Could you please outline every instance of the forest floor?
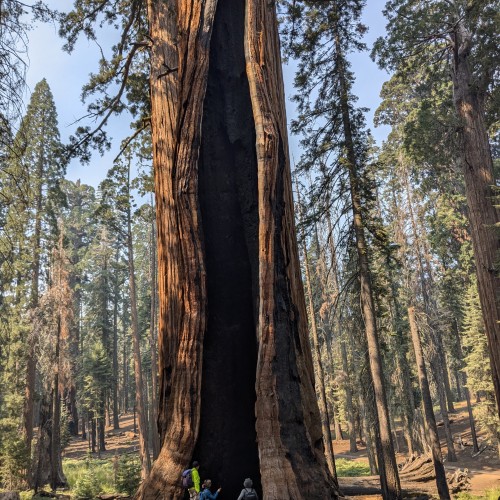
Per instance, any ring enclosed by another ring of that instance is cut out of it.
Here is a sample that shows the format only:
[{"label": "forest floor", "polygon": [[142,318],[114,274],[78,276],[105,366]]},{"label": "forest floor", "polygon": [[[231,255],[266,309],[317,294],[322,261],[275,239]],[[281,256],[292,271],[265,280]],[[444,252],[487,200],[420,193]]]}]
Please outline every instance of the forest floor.
[{"label": "forest floor", "polygon": [[[106,438],[105,437],[106,450],[100,452],[100,458],[110,458],[117,454],[119,456],[125,453],[139,452],[139,446],[138,435],[134,431],[134,418],[133,414],[125,414],[120,416],[119,421],[120,429],[114,430],[112,426],[107,426],[105,430]],[[73,437],[68,445],[63,452],[63,458],[79,459],[87,457],[88,454],[89,444],[87,440],[82,440],[81,437]],[[97,452],[92,456],[97,457]]]},{"label": "forest floor", "polygon": [[[450,414],[451,427],[454,440],[461,436],[463,442],[469,445],[462,448],[456,443],[455,448],[458,462],[445,462],[446,471],[452,473],[459,469],[467,469],[470,480],[470,494],[480,497],[488,490],[500,489],[500,459],[495,448],[488,447],[479,455],[474,458],[472,456],[472,443],[466,403],[464,402],[454,403],[456,412]],[[365,498],[369,499],[383,498],[376,492],[380,491],[378,476],[366,476],[364,477],[342,477],[338,480],[342,490],[358,499]],[[364,463],[368,461],[366,447],[358,443],[359,452],[349,454],[349,440],[333,441],[335,457]],[[437,493],[434,480],[426,482],[418,483],[403,483],[402,488],[410,494],[433,494]],[[447,448],[444,430],[439,412],[436,414],[443,457],[447,456]],[[407,450],[405,446],[401,431],[398,430],[398,444],[397,463],[405,461]],[[480,450],[484,445],[484,432],[477,431]]]},{"label": "forest floor", "polygon": [[[488,490],[500,488],[500,461],[496,449],[488,448],[476,457],[472,458],[472,446],[461,447],[456,444],[457,462],[451,463],[445,461],[446,472],[453,472],[457,469],[468,469],[470,480],[470,494],[480,497]],[[120,430],[113,430],[111,426],[106,428],[106,451],[101,452],[101,459],[111,459],[116,455],[138,452],[138,438],[134,431],[134,422],[133,413],[120,416]],[[379,493],[379,476],[369,476],[365,475],[357,477],[340,477],[339,481],[341,488],[347,495],[354,496],[359,500],[364,498],[372,500],[382,498]],[[356,466],[361,470],[366,470],[368,462],[366,449],[362,444],[358,443],[359,452],[355,453],[349,453],[349,440],[341,440],[333,442],[336,459],[342,459],[342,470],[347,462],[353,462],[352,472],[356,470]],[[465,402],[455,403],[456,412],[450,415],[452,432],[455,439],[461,436],[463,443],[471,443],[470,430]],[[73,438],[64,452],[64,459],[82,459],[88,456],[88,442],[78,438]],[[435,482],[429,481],[421,483],[403,483],[402,486],[408,497],[415,494],[424,494],[431,495],[436,493]],[[404,439],[398,430],[398,442],[399,450],[397,458],[398,463],[404,462],[405,456]],[[438,427],[444,457],[446,457],[447,451],[443,425]],[[484,433],[478,430],[478,438],[481,449],[484,439]],[[439,425],[440,421],[440,414],[435,414]]]}]

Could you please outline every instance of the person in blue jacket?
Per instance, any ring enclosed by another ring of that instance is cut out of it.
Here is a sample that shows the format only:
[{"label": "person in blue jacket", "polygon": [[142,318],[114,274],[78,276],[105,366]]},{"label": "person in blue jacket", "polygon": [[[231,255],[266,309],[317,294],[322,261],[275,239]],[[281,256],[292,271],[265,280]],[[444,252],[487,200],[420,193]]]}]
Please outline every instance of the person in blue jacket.
[{"label": "person in blue jacket", "polygon": [[220,488],[213,494],[211,493],[210,488],[212,484],[210,479],[206,479],[203,483],[202,486],[202,490],[199,495],[199,500],[215,500],[221,490],[221,488]]}]

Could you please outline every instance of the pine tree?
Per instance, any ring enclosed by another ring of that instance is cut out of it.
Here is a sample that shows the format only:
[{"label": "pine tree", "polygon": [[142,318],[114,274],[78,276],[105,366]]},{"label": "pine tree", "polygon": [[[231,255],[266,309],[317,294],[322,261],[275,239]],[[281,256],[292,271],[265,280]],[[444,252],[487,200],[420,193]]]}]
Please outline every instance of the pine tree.
[{"label": "pine tree", "polygon": [[382,489],[386,498],[401,498],[401,492],[390,425],[377,322],[367,236],[368,219],[366,201],[373,197],[367,168],[368,162],[368,141],[364,127],[362,111],[354,107],[355,99],[352,95],[353,76],[345,54],[352,50],[363,49],[363,44],[358,40],[365,29],[359,21],[365,1],[322,3],[311,2],[290,2],[289,13],[291,17],[288,29],[290,52],[300,60],[295,83],[298,92],[294,99],[298,102],[299,117],[292,125],[293,129],[304,136],[303,144],[306,149],[303,160],[304,168],[310,168],[328,158],[328,177],[336,177],[339,170],[343,170],[349,194],[360,281],[360,300],[368,346],[371,375],[375,391],[377,417],[380,427],[380,444],[377,440]]},{"label": "pine tree", "polygon": [[498,409],[500,416],[500,355],[497,347],[500,343],[500,306],[498,302],[499,288],[496,267],[499,245],[498,233],[493,229],[499,222],[499,212],[492,202],[494,181],[493,164],[487,129],[488,119],[486,112],[490,102],[494,104],[497,91],[498,45],[495,41],[497,1],[477,0],[471,2],[434,0],[425,4],[412,0],[391,0],[386,3],[385,13],[388,20],[388,37],[377,41],[374,51],[380,65],[390,69],[395,69],[408,80],[415,81],[415,77],[435,88],[443,81],[451,81],[453,88],[449,87],[457,121],[456,127],[458,148],[457,160],[463,169],[471,235],[476,263],[476,271],[483,314],[490,347],[490,357]]},{"label": "pine tree", "polygon": [[482,396],[481,402],[477,403],[474,409],[479,427],[487,431],[488,439],[497,445],[500,453],[500,425],[496,417],[495,406],[494,387],[492,382],[491,367],[483,361],[487,358],[488,346],[484,323],[481,312],[480,301],[476,282],[472,281],[467,291],[463,304],[464,316],[461,335],[465,354],[465,369],[467,376],[468,388],[472,393]]},{"label": "pine tree", "polygon": [[136,406],[138,418],[140,450],[143,480],[147,477],[151,468],[149,448],[147,409],[147,393],[144,388],[141,353],[140,348],[140,338],[138,314],[138,304],[137,283],[135,270],[132,228],[132,209],[133,201],[131,197],[130,156],[126,164],[118,162],[108,173],[107,179],[100,185],[103,193],[103,209],[107,210],[108,222],[118,231],[123,231],[123,238],[126,243],[130,293],[132,328],[132,335],[134,359],[134,372],[136,388]]}]

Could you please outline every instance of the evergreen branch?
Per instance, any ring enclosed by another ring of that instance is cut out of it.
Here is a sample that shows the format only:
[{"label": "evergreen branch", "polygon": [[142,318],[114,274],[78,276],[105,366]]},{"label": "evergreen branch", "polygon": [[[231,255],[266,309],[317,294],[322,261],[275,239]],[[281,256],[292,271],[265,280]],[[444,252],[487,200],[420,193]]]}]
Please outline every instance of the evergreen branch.
[{"label": "evergreen branch", "polygon": [[107,111],[104,117],[96,128],[90,132],[84,135],[84,137],[69,149],[70,153],[74,152],[79,148],[86,143],[100,131],[106,125],[108,120],[120,102],[126,87],[131,65],[136,52],[141,48],[150,46],[148,42],[140,42],[132,44],[132,48],[128,55],[122,71],[123,77],[120,87],[116,95],[106,107],[98,112],[95,116],[100,115]]},{"label": "evergreen branch", "polygon": [[117,156],[114,158],[113,162],[116,162],[125,151],[134,139],[138,137],[143,131],[151,125],[151,118],[149,117],[143,119],[143,125],[131,136],[126,139],[125,142]]}]

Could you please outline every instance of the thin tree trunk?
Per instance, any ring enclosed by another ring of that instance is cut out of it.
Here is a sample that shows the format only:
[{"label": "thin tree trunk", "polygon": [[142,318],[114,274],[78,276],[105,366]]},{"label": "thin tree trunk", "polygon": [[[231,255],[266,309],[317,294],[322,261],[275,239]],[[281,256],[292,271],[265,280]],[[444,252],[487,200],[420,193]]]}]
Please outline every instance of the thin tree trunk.
[{"label": "thin tree trunk", "polygon": [[[344,388],[346,393],[346,404],[348,428],[350,444],[350,452],[353,453],[357,452],[355,429],[354,420],[355,420],[353,402],[352,388],[349,379],[349,374],[347,354],[345,340],[340,340],[341,350],[342,365],[345,378]],[[328,242],[330,247],[331,263],[331,271],[333,279],[333,291],[330,303],[335,304],[338,299],[339,293],[339,283],[337,255],[334,238],[333,229],[330,212],[327,217],[328,237]],[[336,310],[335,328],[339,339],[341,339],[341,318]],[[334,422],[339,426],[335,428],[335,434],[337,439],[343,439],[342,431],[337,418]],[[333,369],[333,359],[332,361],[332,371]]]},{"label": "thin tree trunk", "polygon": [[356,442],[355,423],[353,404],[353,398],[349,370],[347,351],[346,346],[344,341],[341,341],[341,351],[342,365],[344,373],[344,387],[346,394],[346,404],[348,429],[350,445],[350,453],[354,453],[358,451]]},{"label": "thin tree trunk", "polygon": [[365,236],[355,150],[350,114],[347,85],[344,73],[344,64],[339,36],[336,32],[336,50],[338,57],[337,66],[339,71],[340,87],[340,99],[342,114],[343,131],[345,139],[349,173],[350,191],[359,270],[361,307],[368,347],[369,362],[375,397],[376,408],[380,430],[381,449],[379,455],[379,461],[383,458],[383,462],[379,463],[379,469],[384,469],[385,474],[381,474],[381,486],[385,499],[402,499],[399,477],[392,438],[387,401],[384,384],[384,377],[382,367],[382,361],[378,339],[378,335],[369,264]]},{"label": "thin tree trunk", "polygon": [[[475,422],[472,409],[470,397],[470,393],[467,384],[467,375],[465,371],[461,371],[463,372],[458,372],[458,376],[462,375],[462,380],[463,388],[467,405],[468,414],[472,440],[473,444],[473,452],[475,453],[479,451]],[[456,319],[453,323],[453,330],[455,334],[456,340],[456,345],[460,361],[462,364],[464,358],[461,341],[460,335]]]},{"label": "thin tree trunk", "polygon": [[455,109],[461,122],[458,132],[461,144],[461,152],[471,236],[473,244],[479,295],[488,340],[493,380],[498,412],[500,417],[500,308],[498,300],[500,293],[500,282],[497,271],[498,253],[500,246],[496,227],[500,219],[498,210],[493,200],[495,195],[493,188],[495,184],[492,158],[484,116],[483,103],[472,77],[468,61],[472,48],[472,37],[465,27],[464,20],[459,20],[454,36],[454,64],[452,70]]},{"label": "thin tree trunk", "polygon": [[123,399],[124,411],[125,413],[129,411],[129,402],[128,395],[129,397],[128,390],[129,382],[128,377],[129,373],[127,343],[126,334],[126,330],[127,329],[123,328],[123,346],[122,355],[123,377],[123,384],[122,388],[123,392]]},{"label": "thin tree trunk", "polygon": [[105,406],[106,396],[103,390],[101,394],[101,399],[99,402],[99,412],[97,416],[97,424],[98,452],[104,451],[106,450],[105,439]]},{"label": "thin tree trunk", "polygon": [[60,409],[61,399],[59,389],[59,373],[60,363],[59,359],[61,330],[61,317],[60,312],[58,314],[55,353],[56,365],[54,374],[53,387],[53,401],[51,443],[51,475],[50,482],[52,491],[55,491],[58,485],[58,463],[60,459],[60,423],[61,407]]},{"label": "thin tree trunk", "polygon": [[[136,402],[139,433],[139,446],[143,480],[147,477],[151,469],[151,460],[149,451],[148,436],[148,427],[146,407],[146,395],[144,388],[140,347],[140,337],[137,310],[137,304],[135,274],[133,244],[132,237],[131,208],[130,202],[127,211],[127,234],[128,256],[130,299],[132,323],[132,332],[134,363],[134,369],[136,388]],[[128,175],[128,182],[127,187],[130,193],[130,166],[129,164]]]},{"label": "thin tree trunk", "polygon": [[[151,394],[151,416],[150,421],[152,436],[153,459],[156,460],[159,454],[160,447],[160,443],[157,425],[158,405],[157,397],[158,391],[158,375],[157,352],[156,323],[157,280],[156,265],[156,227],[154,219],[151,224],[151,244],[150,267],[151,292],[150,327],[151,370],[151,383],[152,387]],[[152,200],[152,208],[154,207]]]},{"label": "thin tree trunk", "polygon": [[[120,428],[119,424],[118,393],[119,372],[118,365],[118,303],[119,289],[118,278],[115,274],[114,280],[113,313],[113,356],[112,360],[113,376],[112,388],[113,392],[113,427],[115,430]],[[118,264],[119,250],[117,249],[115,257],[115,260]]]},{"label": "thin tree trunk", "polygon": [[[435,306],[431,298],[428,287],[432,286],[432,271],[429,260],[423,257],[429,253],[425,251],[425,243],[423,249],[421,241],[423,231],[422,227],[417,225],[417,218],[414,212],[413,192],[409,182],[407,169],[403,167],[403,174],[413,239],[418,267],[418,275],[424,308],[429,325],[432,329],[432,323],[433,311],[431,307],[431,303]],[[437,385],[438,394],[444,391],[445,396],[444,403],[450,411],[454,411],[447,375],[446,360],[440,331],[437,329],[428,337],[430,350],[434,353],[433,356],[437,358],[436,362],[432,362],[430,367],[435,381]],[[443,402],[440,398],[440,404]]]},{"label": "thin tree trunk", "polygon": [[89,411],[89,419],[90,435],[89,439],[91,440],[91,449],[92,453],[95,453],[97,448],[97,434],[96,417],[94,412],[93,411]]},{"label": "thin tree trunk", "polygon": [[[43,155],[41,155],[38,161],[37,170],[37,179],[35,207],[35,224],[33,238],[33,251],[32,274],[30,305],[31,312],[37,308],[39,299],[40,257],[41,232],[43,195],[42,189],[43,185],[42,179],[44,174]],[[23,423],[26,449],[29,457],[31,456],[31,448],[33,436],[33,426],[34,402],[36,375],[36,354],[35,352],[36,340],[35,332],[32,332],[27,341],[26,377],[25,396],[23,414]],[[28,484],[30,481],[30,473],[28,473]]]},{"label": "thin tree trunk", "polygon": [[414,307],[409,307],[408,312],[410,327],[417,365],[419,379],[419,383],[422,395],[422,401],[424,409],[427,430],[430,440],[433,464],[436,476],[436,482],[440,499],[451,499],[446,478],[442,457],[436,422],[435,420],[426,369],[424,361],[420,339],[416,322]]},{"label": "thin tree trunk", "polygon": [[[442,375],[443,370],[439,370],[439,364],[441,360],[439,355],[432,347],[436,345],[436,341],[429,341],[430,349],[430,363],[434,368],[433,372],[437,378],[435,380],[443,425],[445,432],[448,453],[447,454],[448,461],[453,462],[457,461],[450,424],[448,411],[446,394],[445,389],[445,385],[442,380],[439,379]],[[428,338],[433,338],[433,332],[431,332]]]},{"label": "thin tree trunk", "polygon": [[453,367],[453,376],[455,380],[455,384],[457,396],[457,401],[462,401],[464,398],[462,392],[462,388],[460,378],[460,374],[459,370],[455,367],[454,369]]},{"label": "thin tree trunk", "polygon": [[365,402],[366,395],[359,391],[359,408],[361,415],[360,430],[363,434],[371,473],[373,475],[379,474],[379,470],[377,460],[376,446],[374,443],[374,436],[372,436],[372,431],[374,422],[372,418],[372,410],[370,410],[372,401],[367,404]]},{"label": "thin tree trunk", "polygon": [[[319,344],[313,300],[309,266],[309,260],[306,245],[304,240],[302,249],[304,260],[305,278],[305,282],[308,299],[309,312],[313,349],[313,359],[315,367],[315,379],[319,394],[319,408],[322,426],[323,438],[327,463],[331,474],[336,478],[336,473],[334,453],[332,443],[332,437],[329,417],[324,379],[325,375],[321,358],[321,353]],[[300,205],[300,197],[298,201]]]},{"label": "thin tree trunk", "polygon": [[399,385],[399,395],[403,409],[402,415],[403,425],[403,430],[408,448],[408,454],[411,455],[420,448],[414,437],[414,418],[415,404],[409,364],[406,355],[407,350],[404,346],[406,345],[403,332],[401,325],[401,315],[400,308],[395,287],[392,269],[390,267],[389,272],[389,278],[391,283],[392,303],[391,312],[393,316],[393,327],[396,333],[395,339],[396,363],[398,373]]}]

